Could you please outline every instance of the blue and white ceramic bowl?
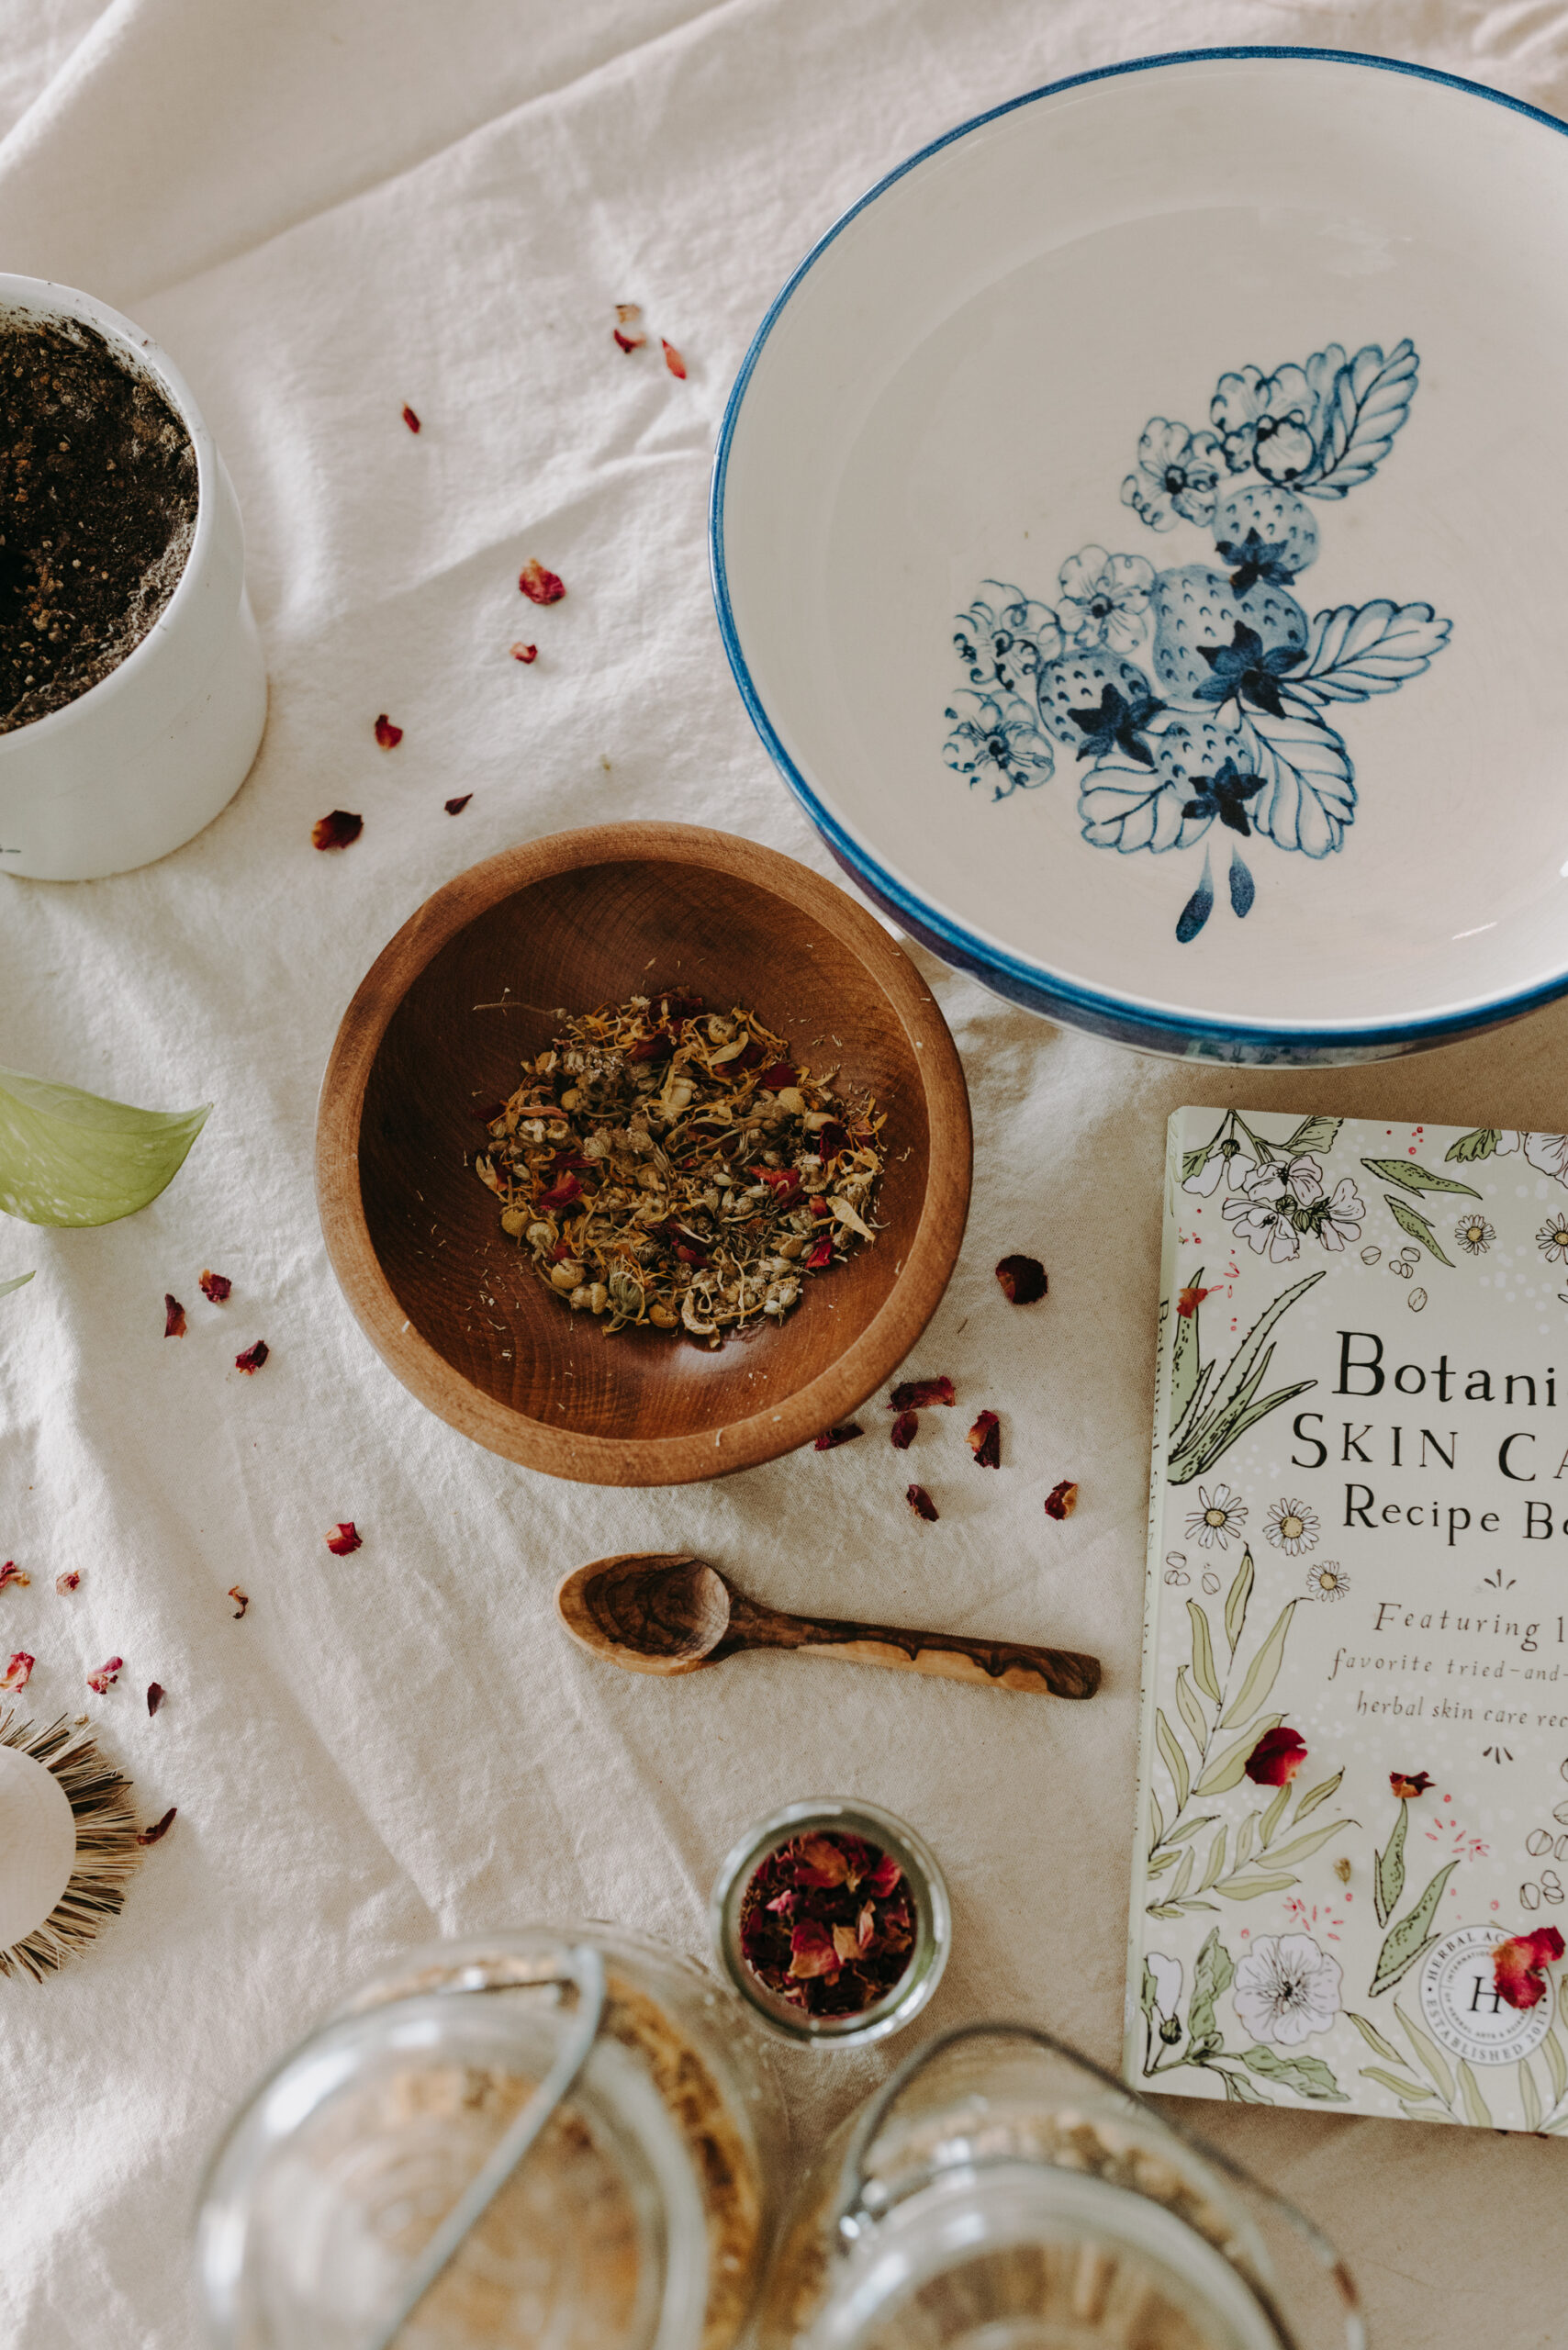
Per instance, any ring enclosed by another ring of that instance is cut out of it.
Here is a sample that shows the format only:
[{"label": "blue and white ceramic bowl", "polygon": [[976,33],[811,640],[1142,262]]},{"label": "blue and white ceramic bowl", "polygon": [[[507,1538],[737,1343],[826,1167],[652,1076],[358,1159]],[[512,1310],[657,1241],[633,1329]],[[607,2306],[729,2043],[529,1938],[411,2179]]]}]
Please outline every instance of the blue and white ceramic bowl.
[{"label": "blue and white ceramic bowl", "polygon": [[1568,143],[1561,122],[1464,81],[1376,59],[1299,50],[1226,50],[1155,59],[1036,91],[939,140],[872,189],[818,243],[767,313],[733,390],[715,466],[711,537],[720,623],[741,693],[781,771],[843,865],[909,932],[1017,1002],[1145,1049],[1227,1061],[1330,1064],[1396,1055],[1488,1027],[1568,990]]}]

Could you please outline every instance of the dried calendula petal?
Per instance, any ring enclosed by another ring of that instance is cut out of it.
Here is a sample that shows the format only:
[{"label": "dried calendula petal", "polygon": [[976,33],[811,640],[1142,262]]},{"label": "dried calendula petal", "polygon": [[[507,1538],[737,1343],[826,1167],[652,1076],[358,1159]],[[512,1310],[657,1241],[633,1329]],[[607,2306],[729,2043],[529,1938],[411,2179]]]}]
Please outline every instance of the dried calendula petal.
[{"label": "dried calendula petal", "polygon": [[1001,1464],[1000,1419],[995,1411],[982,1410],[969,1432],[968,1440],[978,1465],[999,1468]]},{"label": "dried calendula petal", "polygon": [[1047,1515],[1058,1520],[1064,1520],[1072,1515],[1078,1504],[1079,1487],[1075,1482],[1062,1481],[1057,1484],[1047,1497],[1044,1505]]},{"label": "dried calendula petal", "polygon": [[204,1269],[199,1277],[199,1287],[209,1302],[218,1305],[226,1303],[231,1294],[232,1283],[231,1279]]},{"label": "dried calendula petal", "polygon": [[1036,1302],[1047,1293],[1048,1283],[1045,1269],[1037,1259],[1023,1254],[1013,1254],[1003,1258],[995,1267],[995,1276],[1004,1293],[1011,1302],[1021,1304]]},{"label": "dried calendula petal", "polygon": [[152,1845],[161,1841],[168,1832],[177,1815],[177,1807],[171,1807],[156,1823],[137,1832],[136,1841],[138,1844],[144,1847]]},{"label": "dried calendula petal", "polygon": [[349,1556],[362,1547],[363,1539],[353,1521],[339,1522],[325,1535],[326,1546],[335,1556]]},{"label": "dried calendula petal", "polygon": [[918,1429],[918,1416],[914,1411],[905,1410],[896,1416],[890,1432],[890,1441],[895,1449],[907,1449],[913,1443]]},{"label": "dried calendula petal", "polygon": [[939,1405],[953,1406],[956,1403],[956,1394],[952,1379],[945,1375],[937,1378],[905,1382],[894,1387],[890,1399],[890,1407],[896,1411],[916,1410]]},{"label": "dried calendula petal", "polygon": [[928,1522],[935,1522],[939,1515],[936,1506],[924,1488],[917,1483],[913,1483],[907,1488],[906,1499],[916,1516]]},{"label": "dried calendula petal", "polygon": [[171,1293],[165,1293],[164,1299],[165,1312],[164,1337],[180,1337],[185,1335],[187,1327],[185,1310],[181,1303]]},{"label": "dried calendula petal", "polygon": [[335,809],[316,822],[312,829],[312,843],[315,848],[322,852],[344,849],[359,837],[363,830],[364,818],[360,814]]},{"label": "dried calendula petal", "polygon": [[864,1432],[858,1424],[851,1422],[824,1430],[816,1438],[813,1449],[819,1451],[827,1451],[862,1436]]},{"label": "dried calendula petal", "polygon": [[564,583],[558,575],[547,569],[534,558],[529,558],[519,574],[519,588],[531,602],[541,605],[552,605],[562,599],[566,592]]}]

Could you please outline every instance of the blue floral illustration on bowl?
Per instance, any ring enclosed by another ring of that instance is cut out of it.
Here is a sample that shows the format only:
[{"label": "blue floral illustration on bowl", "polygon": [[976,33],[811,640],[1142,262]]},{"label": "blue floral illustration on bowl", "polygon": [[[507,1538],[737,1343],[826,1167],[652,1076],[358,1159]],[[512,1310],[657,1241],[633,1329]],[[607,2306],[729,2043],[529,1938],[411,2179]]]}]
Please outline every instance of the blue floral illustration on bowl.
[{"label": "blue floral illustration on bowl", "polygon": [[1122,854],[1204,848],[1203,871],[1175,925],[1182,944],[1198,936],[1214,908],[1213,846],[1228,847],[1227,895],[1237,917],[1252,910],[1257,884],[1239,844],[1260,840],[1319,859],[1340,848],[1358,805],[1353,760],[1327,710],[1393,691],[1427,669],[1451,630],[1427,604],[1383,598],[1308,613],[1292,590],[1319,553],[1319,525],[1308,499],[1328,505],[1372,477],[1406,418],[1417,386],[1418,357],[1407,338],[1389,352],[1372,343],[1350,356],[1338,343],[1268,374],[1251,364],[1219,376],[1205,430],[1151,417],[1120,497],[1150,531],[1199,527],[1212,537],[1214,556],[1159,569],[1144,556],[1087,545],[1062,564],[1054,604],[992,579],[957,621],[954,643],[969,679],[947,708],[946,765],[999,800],[1050,781],[1059,752],[1071,752],[1084,840]]}]

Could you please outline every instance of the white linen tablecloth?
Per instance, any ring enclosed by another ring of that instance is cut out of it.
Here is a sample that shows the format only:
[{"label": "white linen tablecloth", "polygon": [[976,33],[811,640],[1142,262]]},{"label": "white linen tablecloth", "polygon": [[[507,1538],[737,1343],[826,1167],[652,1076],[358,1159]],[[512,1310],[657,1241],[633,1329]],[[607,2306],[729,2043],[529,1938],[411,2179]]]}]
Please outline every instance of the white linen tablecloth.
[{"label": "white linen tablecloth", "polygon": [[[965,1410],[928,1416],[907,1462],[871,1435],[700,1488],[634,1494],[557,1484],[478,1451],[413,1403],[357,1333],[327,1268],[311,1196],[314,1095],[338,1018],[368,961],[433,887],[511,841],[583,822],[655,814],[735,829],[828,869],[746,722],[721,654],[705,574],[705,489],[723,396],[766,302],[834,213],[914,146],[972,112],[1063,73],[1172,47],[1249,39],[1388,50],[1568,109],[1568,7],[1556,0],[4,0],[0,12],[0,266],[77,284],[134,315],[187,374],[236,479],[272,683],[271,723],[250,782],[203,837],[151,870],[88,886],[0,883],[0,1061],[153,1106],[217,1105],[185,1171],[149,1211],[106,1230],[52,1235],[0,1222],[0,1277],[34,1264],[39,1279],[0,1308],[0,1545],[33,1579],[0,1595],[0,1648],[33,1651],[32,1717],[91,1710],[149,1817],[180,1807],[115,1927],[55,1980],[0,1982],[0,2341],[22,2350],[184,2350],[196,2341],[186,2233],[204,2154],[251,2081],[365,1973],[410,1942],[506,1920],[611,1916],[700,1952],[710,1879],[736,1830],[777,1801],[823,1788],[861,1793],[907,1814],[942,1856],[956,1900],[954,1958],[929,2024],[999,2011],[1043,2020],[1114,2063],[1121,2005],[1163,1125],[1184,1098],[1562,1129],[1568,1011],[1405,1064],[1303,1080],[1164,1067],[1050,1028],[923,959],[965,1058],[977,1121],[975,1205],[957,1278],[911,1369],[954,1375]],[[1204,2109],[1201,2124],[1310,2209],[1349,2254],[1385,2350],[1561,2344],[1561,2144],[1316,2115]],[[597,1668],[558,1636],[550,1595],[566,1565],[622,1549],[700,1550],[777,1604],[1057,1639],[1103,1655],[1105,1694],[1081,1709],[778,1658],[666,1686]],[[798,2143],[864,2091],[877,2067],[852,2059],[792,2070]],[[1014,1248],[1047,1261],[1050,1299],[1026,1314],[1003,1303],[990,1268]],[[610,339],[622,300],[686,354],[688,380]],[[977,1479],[962,1432],[982,1403],[1002,1412],[1006,1467]],[[342,856],[312,850],[311,822],[334,806],[364,811],[364,837]],[[536,612],[515,588],[530,554],[566,576],[567,600]],[[1064,1475],[1081,1483],[1079,1515],[1051,1525],[1041,1498]],[[916,1525],[902,1496],[912,1472],[938,1494],[940,1524]],[[93,1701],[84,1675],[113,1651],[128,1661],[119,1687]],[[324,1529],[352,1516],[364,1548],[335,1560]],[[163,1339],[163,1292],[185,1301],[190,1335]],[[204,1265],[234,1280],[222,1310],[196,1292]],[[253,1380],[232,1359],[257,1337],[273,1351]],[[383,709],[407,732],[391,755],[371,739]]]}]

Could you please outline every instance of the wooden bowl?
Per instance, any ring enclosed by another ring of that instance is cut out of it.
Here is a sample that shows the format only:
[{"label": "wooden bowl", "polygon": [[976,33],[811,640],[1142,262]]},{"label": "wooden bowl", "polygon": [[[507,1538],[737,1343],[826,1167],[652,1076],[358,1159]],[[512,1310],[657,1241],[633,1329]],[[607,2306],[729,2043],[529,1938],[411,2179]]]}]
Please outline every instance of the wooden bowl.
[{"label": "wooden bowl", "polygon": [[[868,914],[830,882],[773,851],[714,831],[650,822],[561,833],[496,856],[436,891],[380,954],[345,1013],[323,1080],[317,1130],[317,1195],[329,1253],[349,1304],[385,1362],[424,1404],[489,1449],[553,1474],[604,1484],[673,1484],[718,1475],[787,1453],[856,1410],[902,1361],[929,1319],[948,1280],[963,1237],[970,1185],[971,1136],[965,1077],[943,1016],[907,956]],[[472,1169],[486,1109],[516,1090],[521,1058],[543,1049],[557,1025],[554,1006],[577,1011],[670,987],[700,991],[715,1006],[746,1005],[817,1069],[839,1063],[847,1087],[869,1091],[888,1114],[876,1243],[811,1281],[787,1320],[711,1351],[673,1336],[630,1329],[610,1337],[549,1292],[499,1225],[497,1203]]]}]

